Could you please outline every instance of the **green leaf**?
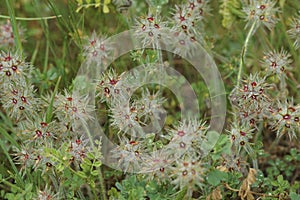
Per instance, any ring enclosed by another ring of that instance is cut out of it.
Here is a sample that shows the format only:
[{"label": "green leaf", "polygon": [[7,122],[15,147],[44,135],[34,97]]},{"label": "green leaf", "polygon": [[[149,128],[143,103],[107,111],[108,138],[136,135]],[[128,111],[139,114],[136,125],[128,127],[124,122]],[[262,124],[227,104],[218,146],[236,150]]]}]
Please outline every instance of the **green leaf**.
[{"label": "green leaf", "polygon": [[19,149],[20,149],[20,146],[16,141],[6,130],[1,127],[0,128],[0,133],[13,145]]},{"label": "green leaf", "polygon": [[99,170],[93,170],[92,172],[91,170],[91,175],[94,176],[98,176],[99,174]]},{"label": "green leaf", "polygon": [[53,93],[52,94],[50,103],[48,107],[47,106],[46,117],[46,123],[50,123],[52,119],[53,115],[53,105],[55,96],[58,90],[59,85],[61,78],[61,76],[59,77],[57,82]]},{"label": "green leaf", "polygon": [[177,194],[179,195],[177,195],[175,200],[180,200],[184,199],[185,196],[187,192],[187,186],[186,186]]},{"label": "green leaf", "polygon": [[82,171],[78,171],[80,172],[76,172],[78,173],[76,174],[82,178],[87,178],[86,174]]},{"label": "green leaf", "polygon": [[300,198],[300,194],[294,193],[296,192],[291,192],[289,196],[290,196],[291,200],[299,200]]},{"label": "green leaf", "polygon": [[218,186],[221,182],[222,181],[224,181],[228,179],[228,174],[226,172],[222,172],[218,170],[214,170],[210,172],[209,173],[207,177],[207,179],[208,183],[214,186]]},{"label": "green leaf", "polygon": [[280,183],[282,183],[284,180],[282,175],[280,175],[277,177],[277,181]]},{"label": "green leaf", "polygon": [[96,158],[95,157],[93,153],[89,152],[87,154],[87,158],[92,160]]},{"label": "green leaf", "polygon": [[94,166],[98,168],[99,167],[100,167],[102,163],[100,162],[102,161],[95,161]]},{"label": "green leaf", "polygon": [[123,190],[123,186],[121,185],[122,184],[118,182],[115,184],[118,190],[119,189],[121,192]]},{"label": "green leaf", "polygon": [[150,183],[146,185],[146,190],[151,193],[157,193],[158,187],[157,189],[157,185],[155,181],[151,181]]}]

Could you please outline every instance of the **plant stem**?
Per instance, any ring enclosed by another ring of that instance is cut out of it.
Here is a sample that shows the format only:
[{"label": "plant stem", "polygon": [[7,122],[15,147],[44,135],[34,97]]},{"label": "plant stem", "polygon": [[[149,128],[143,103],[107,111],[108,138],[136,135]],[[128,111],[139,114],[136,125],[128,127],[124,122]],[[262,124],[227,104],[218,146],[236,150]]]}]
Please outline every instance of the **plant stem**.
[{"label": "plant stem", "polygon": [[238,77],[237,78],[237,82],[236,84],[238,88],[239,86],[242,74],[243,68],[245,63],[245,59],[249,44],[250,37],[254,34],[256,25],[257,25],[257,21],[254,21],[249,31],[245,40],[245,42],[242,49],[239,65]]},{"label": "plant stem", "polygon": [[[102,200],[107,200],[106,193],[106,191],[104,181],[103,175],[100,167],[99,169],[99,174],[98,178],[99,178],[100,187],[102,198]],[[87,124],[83,123],[83,126],[88,136],[91,143],[92,149],[95,149],[96,148],[93,142],[93,138],[87,126]]]},{"label": "plant stem", "polygon": [[[59,15],[58,16],[54,16],[42,17],[15,17],[16,20],[25,21],[35,21],[44,20],[55,19],[63,16]],[[2,15],[0,15],[0,18],[6,19],[10,19],[10,16]]]}]

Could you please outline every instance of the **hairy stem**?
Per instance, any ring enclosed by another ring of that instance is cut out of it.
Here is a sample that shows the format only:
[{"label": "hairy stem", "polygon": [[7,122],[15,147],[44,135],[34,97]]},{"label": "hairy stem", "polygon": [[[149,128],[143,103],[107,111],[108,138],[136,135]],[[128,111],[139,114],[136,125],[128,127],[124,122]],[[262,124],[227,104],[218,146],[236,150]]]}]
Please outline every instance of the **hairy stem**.
[{"label": "hairy stem", "polygon": [[239,65],[239,69],[237,78],[237,82],[236,84],[238,88],[239,86],[242,74],[243,68],[245,64],[245,59],[247,52],[249,44],[250,37],[254,34],[256,25],[257,25],[257,21],[254,21],[254,22],[251,27],[249,31],[245,40],[245,42],[242,49]]}]

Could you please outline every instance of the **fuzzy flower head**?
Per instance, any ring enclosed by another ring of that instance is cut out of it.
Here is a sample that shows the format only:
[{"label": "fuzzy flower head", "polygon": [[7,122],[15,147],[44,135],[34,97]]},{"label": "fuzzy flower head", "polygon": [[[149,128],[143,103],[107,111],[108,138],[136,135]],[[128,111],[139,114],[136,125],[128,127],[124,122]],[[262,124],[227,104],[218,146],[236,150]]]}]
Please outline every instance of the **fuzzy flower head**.
[{"label": "fuzzy flower head", "polygon": [[237,152],[240,152],[243,148],[248,154],[252,155],[253,153],[253,152],[250,141],[253,135],[253,132],[254,130],[250,128],[250,127],[246,125],[242,125],[240,126],[236,124],[233,124],[230,131],[228,131],[230,135],[229,136],[232,143],[233,147],[237,149]]},{"label": "fuzzy flower head", "polygon": [[283,48],[280,52],[274,51],[276,50],[272,51],[266,52],[264,57],[262,61],[263,66],[264,66],[269,74],[275,74],[280,77],[284,76],[285,74],[285,70],[290,70],[291,68],[290,63],[291,65],[292,60],[290,58],[291,55],[286,51],[284,51]]},{"label": "fuzzy flower head", "polygon": [[270,85],[266,83],[265,78],[265,77],[261,78],[258,74],[253,74],[255,75],[250,74],[250,78],[249,76],[246,80],[243,80],[243,84],[233,90],[230,96],[230,99],[233,106],[236,106],[241,114],[241,119],[242,121],[246,121],[248,120],[250,115],[255,118],[262,118],[265,113],[265,109],[269,106],[270,102],[270,100],[267,93],[267,90],[270,89]]},{"label": "fuzzy flower head", "polygon": [[142,168],[141,172],[143,173],[147,173],[150,180],[154,178],[158,180],[156,181],[163,182],[164,182],[170,179],[171,166],[173,162],[173,160],[171,160],[169,155],[168,155],[162,150],[155,150],[155,151],[150,154],[152,155],[145,155],[143,158]]},{"label": "fuzzy flower head", "polygon": [[110,44],[108,43],[107,42],[106,37],[102,36],[97,36],[97,35],[94,31],[89,39],[88,38],[86,44],[84,47],[83,56],[86,58],[87,64],[96,63],[97,66],[100,66],[104,64],[111,55],[113,50]]},{"label": "fuzzy flower head", "polygon": [[177,160],[175,165],[172,169],[172,174],[171,176],[173,179],[171,183],[177,188],[184,189],[182,188],[187,187],[188,191],[187,193],[189,197],[191,197],[193,192],[194,191],[201,189],[203,186],[204,179],[205,167],[203,167],[203,163],[196,159],[191,158],[187,159],[181,159]]},{"label": "fuzzy flower head", "polygon": [[250,27],[253,23],[257,23],[255,28],[257,28],[262,25],[267,27],[268,29],[272,29],[278,20],[276,17],[276,13],[280,10],[276,7],[275,8],[276,2],[272,0],[250,0],[249,4],[244,5],[243,10],[246,16],[246,20],[247,22],[246,27]]},{"label": "fuzzy flower head", "polygon": [[187,34],[189,34],[194,35],[197,31],[197,26],[200,22],[204,20],[206,15],[208,15],[208,14],[210,10],[208,4],[209,1],[205,0],[191,0],[187,2],[187,3],[180,6],[176,6],[173,13],[172,12],[173,17],[172,21],[173,20],[175,31],[181,31]]},{"label": "fuzzy flower head", "polygon": [[113,148],[112,152],[114,156],[113,157],[117,159],[118,163],[118,167],[122,169],[126,174],[127,171],[134,172],[140,172],[141,167],[144,161],[143,151],[144,151],[143,146],[142,146],[140,141],[134,140],[130,140],[126,137],[122,137],[118,140],[120,141],[120,145],[114,149]]},{"label": "fuzzy flower head", "polygon": [[220,167],[219,165],[219,169],[222,171],[230,172],[235,171],[241,171],[244,166],[245,161],[243,161],[241,157],[237,155],[233,154],[229,155],[225,154],[226,155],[222,155],[222,162]]},{"label": "fuzzy flower head", "polygon": [[171,139],[167,147],[167,152],[168,152],[175,157],[174,158],[186,157],[201,156],[208,152],[204,152],[202,148],[201,149],[201,144],[206,141],[206,137],[205,137],[208,127],[202,122],[195,119],[195,120],[184,121],[182,122],[175,128],[170,131]]},{"label": "fuzzy flower head", "polygon": [[143,136],[144,132],[139,122],[138,114],[136,109],[134,108],[136,107],[131,107],[129,103],[119,102],[121,103],[116,103],[112,105],[111,110],[112,123],[110,124],[120,130],[118,131],[133,136],[131,137]]},{"label": "fuzzy flower head", "polygon": [[281,137],[282,135],[287,134],[289,137],[291,139],[298,136],[296,135],[300,133],[300,124],[299,120],[300,116],[300,105],[294,105],[293,101],[287,101],[283,103],[282,102],[278,102],[276,106],[272,109],[270,109],[271,114],[270,116],[271,124],[270,124],[273,129],[277,131],[277,137]]},{"label": "fuzzy flower head", "polygon": [[174,50],[173,51],[174,53],[179,55],[183,57],[192,57],[195,53],[197,50],[198,44],[199,44],[195,36],[191,35],[188,35],[182,32],[175,32],[173,36],[174,36],[172,46]]},{"label": "fuzzy flower head", "polygon": [[3,105],[3,107],[6,111],[10,117],[17,119],[15,120],[19,120],[22,118],[31,119],[31,118],[36,112],[36,111],[39,107],[39,100],[35,97],[34,92],[34,88],[32,85],[28,85],[27,82],[23,81],[20,85],[10,85],[2,94],[1,101]]},{"label": "fuzzy flower head", "polygon": [[296,18],[294,18],[291,23],[290,27],[291,27],[288,31],[289,36],[294,40],[294,46],[297,50],[300,46],[300,17]]},{"label": "fuzzy flower head", "polygon": [[97,97],[99,97],[101,103],[102,102],[113,103],[116,99],[120,101],[124,99],[129,98],[129,95],[130,87],[121,80],[124,79],[124,74],[118,75],[114,70],[110,70],[109,72],[103,73],[97,82],[96,88],[97,92]]},{"label": "fuzzy flower head", "polygon": [[15,164],[20,165],[21,165],[21,170],[32,167],[34,164],[34,150],[31,146],[27,145],[22,145],[20,149],[16,148],[14,151],[13,155]]},{"label": "fuzzy flower head", "polygon": [[134,109],[137,114],[138,117],[140,122],[144,124],[151,120],[160,120],[161,118],[161,113],[162,115],[165,111],[163,108],[163,104],[165,101],[165,99],[161,97],[161,92],[151,93],[148,89],[144,89],[142,93],[140,98],[136,99],[132,104],[132,109]]},{"label": "fuzzy flower head", "polygon": [[35,145],[48,147],[52,147],[52,145],[53,141],[57,139],[57,136],[60,130],[55,121],[48,123],[47,124],[45,119],[46,118],[42,119],[38,116],[33,117],[33,120],[27,120],[19,123],[19,127],[18,128],[22,134],[22,139],[27,142],[32,143]]},{"label": "fuzzy flower head", "polygon": [[10,52],[6,53],[1,51],[0,56],[0,79],[1,87],[11,81],[18,82],[22,80],[26,77],[28,76],[30,65],[23,60],[20,55],[14,54]]},{"label": "fuzzy flower head", "polygon": [[142,41],[143,47],[150,45],[155,48],[159,47],[159,40],[162,39],[163,41],[168,40],[169,36],[164,32],[167,26],[166,22],[162,21],[160,17],[156,14],[149,13],[147,16],[143,16],[137,19],[136,25],[134,27],[135,31],[134,35]]},{"label": "fuzzy flower head", "polygon": [[[10,21],[11,20],[7,20],[6,23],[1,23],[0,26],[0,48],[3,47],[13,47],[15,45],[14,36],[12,28]],[[21,41],[25,41],[24,38],[24,29],[20,26],[18,26],[19,35],[21,40]]]},{"label": "fuzzy flower head", "polygon": [[35,197],[34,196],[34,200],[57,200],[59,199],[58,195],[60,194],[58,193],[55,194],[55,193],[51,191],[51,187],[49,187],[46,185],[44,189],[38,191]]},{"label": "fuzzy flower head", "polygon": [[89,101],[88,96],[81,96],[75,93],[71,94],[65,90],[63,94],[58,94],[55,99],[54,104],[55,111],[56,115],[60,121],[72,123],[78,121],[85,123],[85,122],[94,118],[91,116],[91,112],[92,112],[94,108],[89,105]]},{"label": "fuzzy flower head", "polygon": [[70,154],[72,155],[72,159],[78,161],[80,161],[85,158],[87,154],[90,150],[88,147],[88,139],[87,139],[83,136],[82,136],[79,138],[73,139],[69,148]]}]

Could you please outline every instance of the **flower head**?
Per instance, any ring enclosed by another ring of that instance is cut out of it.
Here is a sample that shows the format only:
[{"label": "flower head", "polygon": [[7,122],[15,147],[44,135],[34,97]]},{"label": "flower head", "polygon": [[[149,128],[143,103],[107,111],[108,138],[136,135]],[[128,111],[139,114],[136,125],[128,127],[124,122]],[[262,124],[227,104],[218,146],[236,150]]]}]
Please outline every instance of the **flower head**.
[{"label": "flower head", "polygon": [[141,172],[144,173],[148,173],[149,175],[149,179],[153,179],[154,178],[158,180],[160,182],[164,182],[168,180],[170,180],[171,167],[174,161],[170,157],[167,153],[162,150],[153,150],[155,151],[150,154],[152,155],[144,155],[143,163],[142,164],[142,168]]},{"label": "flower head", "polygon": [[[0,47],[13,47],[15,44],[13,30],[9,19],[8,21],[7,19],[6,23],[1,23],[0,26]],[[20,26],[18,26],[19,35],[21,40],[21,41],[25,41],[24,36],[24,29]]]},{"label": "flower head", "polygon": [[115,101],[119,101],[126,100],[126,98],[129,98],[130,85],[128,88],[126,83],[125,85],[123,79],[127,78],[124,78],[124,74],[118,75],[114,70],[110,70],[109,72],[103,73],[97,82],[96,88],[97,92],[97,97],[99,97],[101,102],[106,102],[110,104],[114,102]]},{"label": "flower head", "polygon": [[270,85],[266,83],[265,79],[266,77],[261,78],[258,73],[253,75],[251,74],[247,79],[243,80],[243,83],[239,87],[234,89],[230,95],[230,99],[233,106],[237,107],[240,114],[240,119],[242,123],[253,123],[253,119],[261,119],[266,112],[266,108],[270,105],[270,99],[267,90],[270,89]]},{"label": "flower head", "polygon": [[183,57],[192,57],[196,51],[199,44],[197,40],[196,41],[196,37],[190,34],[188,35],[182,32],[175,32],[174,35],[172,46],[174,50],[174,53],[179,55]]},{"label": "flower head", "polygon": [[290,64],[292,61],[290,58],[290,54],[282,49],[280,52],[274,51],[276,50],[272,51],[266,52],[262,62],[263,66],[267,69],[268,73],[273,74],[275,74],[280,77],[284,76],[285,69],[286,70],[287,70],[291,69]]},{"label": "flower head", "polygon": [[296,18],[293,18],[293,19],[290,26],[291,27],[288,31],[289,36],[293,39],[294,39],[294,45],[297,50],[300,46],[300,17]]},{"label": "flower head", "polygon": [[136,25],[134,26],[135,32],[135,36],[142,40],[141,41],[143,45],[143,47],[150,45],[155,48],[159,47],[159,40],[162,39],[162,41],[168,40],[169,37],[164,31],[167,26],[166,22],[162,21],[159,15],[150,13],[146,16],[143,16],[137,19]]},{"label": "flower head", "polygon": [[144,147],[141,145],[140,141],[130,140],[126,137],[122,137],[118,140],[120,140],[120,145],[114,149],[113,148],[112,152],[114,156],[113,157],[117,159],[118,163],[118,167],[119,167],[126,173],[127,171],[136,172],[140,172],[142,164],[144,163],[144,157],[142,156]]},{"label": "flower head", "polygon": [[97,35],[94,31],[89,39],[88,38],[85,47],[84,45],[84,50],[83,54],[86,58],[87,64],[95,63],[100,66],[104,64],[111,55],[113,50],[111,46],[112,45],[107,42],[107,38],[103,36],[97,36]]},{"label": "flower head", "polygon": [[11,52],[5,53],[7,52],[1,52],[0,55],[0,79],[1,87],[13,81],[17,83],[23,81],[27,76],[27,79],[29,75],[30,65],[23,60],[20,55],[11,53]]},{"label": "flower head", "polygon": [[277,105],[273,106],[274,108],[270,110],[271,114],[269,117],[270,121],[271,119],[271,124],[270,124],[273,129],[277,131],[277,137],[280,137],[285,134],[288,134],[289,138],[291,139],[297,136],[300,132],[300,124],[299,120],[300,116],[300,105],[294,105],[293,100],[289,101],[283,102],[277,102]]},{"label": "flower head", "polygon": [[275,1],[269,0],[250,0],[250,4],[244,5],[243,10],[243,12],[246,14],[246,18],[245,16],[247,22],[246,27],[250,27],[253,23],[257,23],[255,28],[257,28],[261,25],[265,26],[269,29],[272,29],[278,20],[276,17],[276,13],[280,10],[276,7],[275,8],[276,3]]},{"label": "flower head", "polygon": [[252,138],[254,130],[250,127],[246,125],[237,125],[236,123],[234,124],[233,124],[229,132],[230,135],[229,136],[231,141],[233,145],[237,150],[238,154],[243,148],[248,154],[252,155],[253,153],[252,147],[251,146],[250,139]]},{"label": "flower head", "polygon": [[210,10],[208,5],[209,1],[206,0],[202,1],[192,0],[187,2],[187,3],[180,6],[176,6],[173,13],[172,12],[173,17],[172,21],[173,20],[175,27],[174,27],[176,31],[181,31],[186,33],[187,34],[195,34],[197,31],[197,26],[200,22],[204,20],[206,15],[208,15],[208,14]]},{"label": "flower head", "polygon": [[205,179],[204,174],[206,171],[205,167],[204,167],[202,162],[196,159],[190,158],[188,159],[181,159],[177,160],[175,165],[172,169],[172,175],[171,175],[173,179],[171,182],[176,187],[174,188],[179,188],[181,189],[185,187],[187,187],[188,192],[187,192],[189,197],[191,197],[193,192],[199,188],[201,189],[203,187],[204,177]]},{"label": "flower head", "polygon": [[202,122],[195,119],[193,120],[187,120],[182,122],[175,128],[171,130],[170,129],[171,140],[167,146],[167,151],[177,159],[177,158],[184,157],[199,157],[203,156],[203,154],[208,152],[203,152],[203,150],[201,146],[202,143],[206,141],[206,137],[205,137],[208,127]]},{"label": "flower head", "polygon": [[89,105],[89,101],[88,96],[81,96],[76,93],[72,94],[71,94],[66,90],[65,89],[64,94],[58,94],[55,99],[54,104],[55,112],[57,117],[61,122],[72,123],[79,121],[84,123],[92,119],[91,112],[92,112],[94,108],[93,107]]},{"label": "flower head", "polygon": [[35,90],[33,85],[29,85],[24,79],[22,82],[17,85],[13,84],[9,86],[4,90],[6,91],[2,91],[1,95],[3,95],[1,99],[4,108],[10,117],[17,119],[15,120],[19,120],[22,118],[31,119],[36,113],[36,112],[39,108],[39,99],[35,97],[35,93],[34,95]]}]

